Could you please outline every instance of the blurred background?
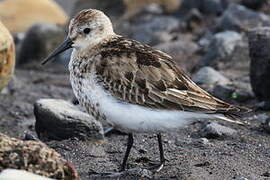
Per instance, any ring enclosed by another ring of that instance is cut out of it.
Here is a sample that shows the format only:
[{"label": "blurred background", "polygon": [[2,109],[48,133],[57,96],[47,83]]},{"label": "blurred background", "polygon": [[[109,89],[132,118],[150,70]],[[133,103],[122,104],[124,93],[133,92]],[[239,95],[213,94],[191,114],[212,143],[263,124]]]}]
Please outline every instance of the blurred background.
[{"label": "blurred background", "polygon": [[[37,137],[35,126],[36,119],[45,118],[46,114],[33,113],[34,104],[38,99],[45,98],[63,99],[76,104],[70,84],[67,67],[71,51],[67,51],[58,57],[56,61],[45,66],[40,65],[41,61],[64,40],[67,34],[69,20],[82,9],[93,8],[101,10],[111,18],[116,32],[124,36],[147,44],[171,55],[176,63],[189,74],[197,84],[215,96],[230,103],[249,107],[254,110],[250,117],[244,120],[258,127],[258,131],[265,133],[270,133],[270,50],[270,2],[266,0],[54,0],[0,0],[0,112],[0,132],[19,138],[23,137],[27,131]],[[252,141],[260,143],[265,138],[261,137]],[[270,147],[266,139],[264,147]],[[251,136],[244,129],[246,136]]]}]

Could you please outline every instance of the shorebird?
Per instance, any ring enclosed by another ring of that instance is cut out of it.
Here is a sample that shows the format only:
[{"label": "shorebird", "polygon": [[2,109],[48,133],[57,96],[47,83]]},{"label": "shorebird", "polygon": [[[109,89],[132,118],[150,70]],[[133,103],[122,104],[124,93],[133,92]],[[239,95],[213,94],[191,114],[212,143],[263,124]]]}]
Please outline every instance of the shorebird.
[{"label": "shorebird", "polygon": [[115,128],[128,134],[127,148],[122,163],[120,171],[125,171],[129,154],[133,144],[133,133],[156,133],[158,139],[160,155],[160,162],[154,169],[158,172],[163,166],[165,161],[162,143],[161,133],[178,130],[198,120],[213,120],[217,119],[224,120],[241,124],[241,122],[231,119],[246,110],[245,109],[227,103],[214,97],[195,84],[174,62],[172,57],[165,53],[154,49],[149,46],[136,41],[125,38],[115,33],[110,19],[101,11],[92,9],[87,9],[79,12],[70,22],[68,35],[65,41],[42,62],[44,64],[62,52],[72,47],[73,50],[69,64],[70,78],[71,84],[75,95],[83,107],[97,119],[103,119],[109,122]]}]

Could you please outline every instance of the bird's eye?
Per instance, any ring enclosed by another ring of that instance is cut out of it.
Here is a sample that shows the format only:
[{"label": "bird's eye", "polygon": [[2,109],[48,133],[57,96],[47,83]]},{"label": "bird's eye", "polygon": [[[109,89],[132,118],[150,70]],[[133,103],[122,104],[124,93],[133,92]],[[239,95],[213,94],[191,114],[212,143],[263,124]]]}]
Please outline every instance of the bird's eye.
[{"label": "bird's eye", "polygon": [[86,28],[82,31],[86,34],[89,34],[91,30],[90,28]]}]

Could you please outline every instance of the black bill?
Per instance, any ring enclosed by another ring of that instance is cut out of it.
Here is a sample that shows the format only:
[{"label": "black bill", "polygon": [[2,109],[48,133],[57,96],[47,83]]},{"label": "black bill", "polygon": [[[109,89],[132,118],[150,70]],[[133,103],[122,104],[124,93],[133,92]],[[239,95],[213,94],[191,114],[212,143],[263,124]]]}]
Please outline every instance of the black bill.
[{"label": "black bill", "polygon": [[51,53],[42,63],[42,65],[46,64],[47,62],[51,60],[56,56],[61,53],[67,50],[68,49],[72,48],[72,45],[73,43],[70,38],[67,38],[64,42]]}]

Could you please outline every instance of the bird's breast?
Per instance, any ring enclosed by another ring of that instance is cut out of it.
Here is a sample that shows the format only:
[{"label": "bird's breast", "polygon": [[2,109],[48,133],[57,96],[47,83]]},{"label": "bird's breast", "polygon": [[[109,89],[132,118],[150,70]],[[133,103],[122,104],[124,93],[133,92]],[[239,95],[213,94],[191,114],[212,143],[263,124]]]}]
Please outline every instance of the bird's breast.
[{"label": "bird's breast", "polygon": [[70,76],[70,80],[73,91],[80,104],[81,105],[86,108],[86,109],[88,113],[93,115],[96,119],[104,119],[106,118],[104,114],[99,111],[100,102],[99,102],[103,95],[100,88],[101,88],[98,84],[96,78],[94,69],[90,67],[91,64],[85,62],[87,61],[75,61],[73,60],[75,59],[71,60],[69,66]]}]

